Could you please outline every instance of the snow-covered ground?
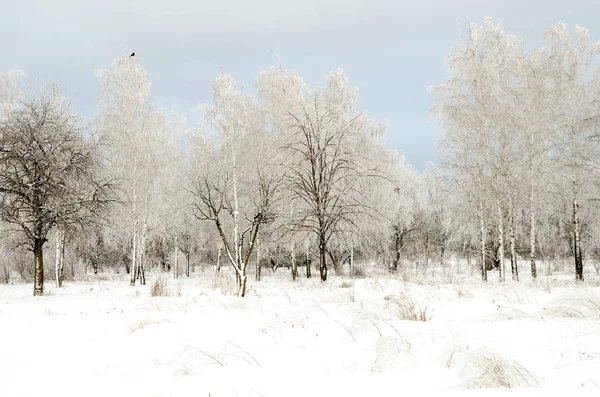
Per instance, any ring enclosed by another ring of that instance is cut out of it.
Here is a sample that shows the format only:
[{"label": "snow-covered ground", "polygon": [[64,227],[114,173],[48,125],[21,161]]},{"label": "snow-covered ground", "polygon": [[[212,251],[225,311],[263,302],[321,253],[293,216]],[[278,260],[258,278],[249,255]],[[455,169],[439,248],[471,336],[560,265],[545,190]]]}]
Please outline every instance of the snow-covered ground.
[{"label": "snow-covered ground", "polygon": [[[456,284],[421,285],[387,277],[350,280],[334,277],[323,285],[315,278],[292,283],[287,272],[281,271],[275,277],[267,274],[262,282],[251,281],[247,298],[230,297],[231,282],[228,276],[217,282],[207,273],[188,279],[168,280],[169,297],[150,297],[151,276],[147,286],[130,287],[124,275],[113,280],[68,284],[61,291],[47,285],[48,296],[33,298],[31,285],[0,285],[0,396],[267,396],[419,396],[423,395],[474,396],[600,396],[600,289],[593,277],[579,287],[562,276],[544,277],[537,283],[491,282],[486,286],[474,279],[461,280]],[[412,313],[428,321],[406,320]]]}]

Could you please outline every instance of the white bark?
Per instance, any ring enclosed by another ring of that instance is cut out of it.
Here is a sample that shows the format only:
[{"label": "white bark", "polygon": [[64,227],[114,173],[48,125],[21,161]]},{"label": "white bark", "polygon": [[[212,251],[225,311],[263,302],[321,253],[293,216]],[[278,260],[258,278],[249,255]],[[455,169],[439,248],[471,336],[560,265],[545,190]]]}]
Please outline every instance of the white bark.
[{"label": "white bark", "polygon": [[55,249],[56,247],[55,256],[56,254],[55,263],[55,270],[56,286],[57,288],[61,287],[61,281],[64,264],[64,231],[59,228],[56,232],[56,244]]},{"label": "white bark", "polygon": [[261,280],[261,266],[260,262],[261,258],[260,243],[260,239],[257,239],[256,256],[256,272],[255,276],[257,282]]},{"label": "white bark", "polygon": [[480,231],[481,257],[482,275],[483,281],[487,281],[486,255],[486,233],[484,215],[483,203],[481,199],[479,205],[479,209]]},{"label": "white bark", "polygon": [[295,281],[298,275],[297,269],[297,265],[295,255],[295,245],[293,241],[291,244],[291,255],[292,275],[293,281]]},{"label": "white bark", "polygon": [[537,275],[536,264],[536,249],[535,245],[536,231],[535,224],[536,220],[535,215],[534,187],[533,180],[534,176],[532,160],[530,160],[529,168],[530,176],[530,190],[529,194],[530,214],[530,266],[532,278],[536,279]]},{"label": "white bark", "polygon": [[174,257],[175,255],[174,264],[174,277],[176,280],[179,276],[178,269],[179,271],[178,252],[179,251],[178,244],[178,237],[176,234],[175,240]]},{"label": "white bark", "polygon": [[514,210],[512,206],[512,200],[509,206],[510,215],[509,218],[509,231],[510,237],[509,235],[510,240],[509,244],[510,250],[511,263],[512,281],[518,281],[518,264],[516,254],[516,248],[515,227]]},{"label": "white bark", "polygon": [[499,199],[496,204],[497,210],[497,222],[498,244],[498,252],[497,252],[499,264],[499,275],[500,281],[505,281],[505,274],[506,272],[504,268],[504,231],[503,216],[502,207]]}]

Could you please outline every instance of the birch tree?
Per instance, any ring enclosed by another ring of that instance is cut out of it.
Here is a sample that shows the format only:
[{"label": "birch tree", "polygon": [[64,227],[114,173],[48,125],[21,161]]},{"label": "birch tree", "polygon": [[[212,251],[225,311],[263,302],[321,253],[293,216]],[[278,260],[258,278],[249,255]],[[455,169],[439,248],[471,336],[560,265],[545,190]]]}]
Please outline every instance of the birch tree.
[{"label": "birch tree", "polygon": [[138,277],[141,283],[145,284],[144,269],[146,246],[149,240],[149,234],[160,222],[158,218],[165,196],[169,194],[169,189],[162,188],[169,183],[173,149],[177,144],[177,135],[182,121],[176,116],[155,110],[150,99],[150,83],[137,57],[123,56],[113,61],[111,70],[98,70],[96,73],[101,80],[102,92],[99,102],[102,108],[102,113],[98,123],[101,139],[106,149],[104,154],[109,162],[108,172],[121,182],[121,210],[113,213],[114,218],[125,220],[131,248],[130,284],[134,286]]},{"label": "birch tree", "polygon": [[[453,49],[446,62],[454,76],[448,82],[432,89],[436,100],[431,112],[439,116],[444,133],[442,158],[446,167],[453,174],[468,182],[464,186],[477,193],[480,221],[482,269],[485,269],[485,228],[485,201],[493,199],[498,252],[500,279],[504,279],[504,254],[505,210],[509,203],[514,186],[513,173],[517,154],[515,140],[518,127],[514,115],[518,97],[515,75],[522,59],[522,43],[517,37],[505,34],[502,26],[486,18],[486,25],[468,24],[468,40],[465,46]],[[483,278],[487,277],[482,270]]]},{"label": "birch tree", "polygon": [[18,103],[23,97],[23,93],[19,87],[19,79],[25,76],[25,74],[22,70],[16,69],[4,73],[0,73],[0,121],[5,120],[9,115],[11,111],[15,110]]},{"label": "birch tree", "polygon": [[554,138],[558,148],[559,160],[568,172],[566,176],[570,179],[571,189],[573,251],[575,262],[575,272],[576,280],[583,281],[583,263],[580,212],[583,183],[590,171],[590,161],[594,160],[598,153],[590,144],[596,125],[600,119],[596,101],[600,80],[600,68],[596,68],[591,80],[585,78],[593,69],[595,58],[600,49],[600,44],[591,42],[588,30],[579,26],[575,27],[572,34],[568,33],[565,24],[559,23],[546,32],[544,38],[550,48],[549,66],[553,74],[552,85],[546,94],[553,98],[553,116],[556,126]]},{"label": "birch tree", "polygon": [[212,127],[213,137],[204,130],[194,141],[195,164],[191,176],[191,191],[196,198],[194,205],[195,214],[199,219],[213,222],[223,242],[224,255],[235,270],[238,283],[238,297],[246,296],[247,269],[261,226],[272,220],[278,197],[281,175],[272,162],[271,156],[276,156],[269,149],[276,138],[270,133],[265,119],[251,96],[245,96],[240,93],[232,76],[221,73],[217,78],[214,85],[214,103],[206,109],[206,119],[208,127]]}]

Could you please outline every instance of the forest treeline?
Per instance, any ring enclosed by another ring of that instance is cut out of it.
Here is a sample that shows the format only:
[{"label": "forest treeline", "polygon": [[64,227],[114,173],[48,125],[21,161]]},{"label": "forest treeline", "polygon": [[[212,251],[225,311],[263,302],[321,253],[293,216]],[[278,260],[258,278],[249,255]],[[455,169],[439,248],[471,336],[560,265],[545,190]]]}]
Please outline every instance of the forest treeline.
[{"label": "forest treeline", "polygon": [[484,24],[468,23],[466,42],[451,50],[446,62],[452,77],[431,89],[434,103],[428,115],[441,123],[440,164],[428,163],[420,173],[408,164],[400,153],[384,148],[385,124],[356,107],[357,91],[340,68],[327,74],[321,86],[310,86],[296,73],[280,65],[261,72],[255,81],[255,94],[245,94],[231,75],[220,73],[213,84],[213,102],[199,105],[205,117],[198,126],[188,129],[185,116],[156,108],[151,101],[151,84],[137,55],[115,58],[110,69],[95,71],[101,91],[97,117],[87,121],[73,112],[69,101],[54,84],[24,93],[21,87],[26,77],[19,69],[0,74],[0,217],[2,221],[0,280],[34,281],[34,295],[43,295],[45,278],[51,277],[58,285],[85,270],[96,273],[108,270],[130,274],[130,284],[146,283],[146,270],[172,272],[175,277],[188,276],[199,265],[229,266],[235,270],[239,297],[245,295],[248,276],[260,279],[262,268],[288,267],[292,278],[317,276],[326,282],[329,272],[361,275],[360,263],[369,262],[391,274],[410,268],[448,267],[459,262],[477,270],[485,281],[493,268],[501,279],[519,280],[519,270],[536,278],[539,260],[555,263],[571,262],[576,280],[584,281],[584,264],[600,269],[599,212],[600,205],[599,170],[600,75],[596,59],[600,45],[591,42],[588,30],[576,26],[571,33],[562,23],[547,30],[539,47],[526,50],[521,38],[505,33],[502,26],[488,18]]}]

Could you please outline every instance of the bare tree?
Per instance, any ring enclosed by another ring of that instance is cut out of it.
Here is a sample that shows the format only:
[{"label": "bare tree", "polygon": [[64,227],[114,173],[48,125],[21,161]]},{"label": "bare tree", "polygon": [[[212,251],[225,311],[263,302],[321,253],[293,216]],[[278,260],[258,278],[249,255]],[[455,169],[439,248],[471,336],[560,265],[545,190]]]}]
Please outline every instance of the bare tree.
[{"label": "bare tree", "polygon": [[287,137],[282,149],[287,157],[285,163],[286,169],[287,187],[291,200],[296,203],[293,222],[297,230],[312,231],[318,237],[320,274],[322,282],[327,280],[326,256],[329,242],[336,233],[343,229],[356,228],[358,219],[369,212],[373,207],[364,192],[370,178],[378,175],[377,162],[366,155],[383,129],[381,124],[374,125],[365,113],[355,111],[356,89],[348,84],[348,80],[340,68],[327,75],[327,86],[314,89],[309,89],[297,75],[274,69],[261,75],[257,84],[259,93],[269,109],[273,124]]},{"label": "bare tree", "polygon": [[269,158],[275,137],[269,133],[265,120],[251,97],[242,95],[237,89],[235,81],[230,75],[220,74],[214,85],[215,99],[213,105],[207,109],[207,121],[219,138],[219,141],[212,139],[206,131],[197,136],[193,143],[195,161],[191,174],[191,193],[195,196],[194,213],[198,219],[213,222],[222,240],[225,255],[235,270],[238,283],[238,294],[241,298],[246,294],[247,268],[261,226],[272,220],[281,181],[281,174]]},{"label": "bare tree", "polygon": [[24,234],[27,242],[34,254],[34,296],[43,295],[44,285],[43,246],[51,229],[57,225],[67,223],[85,226],[86,221],[100,216],[109,201],[110,185],[96,178],[96,171],[99,164],[94,152],[94,147],[85,140],[77,118],[57,96],[51,98],[42,92],[39,98],[31,97],[21,102],[0,125],[0,216],[2,220],[15,226],[18,231]]}]

